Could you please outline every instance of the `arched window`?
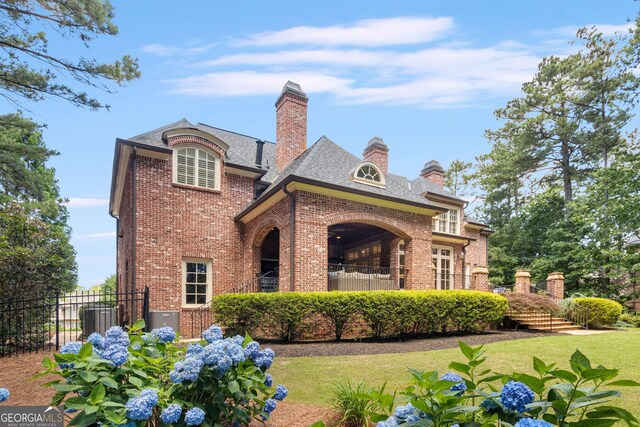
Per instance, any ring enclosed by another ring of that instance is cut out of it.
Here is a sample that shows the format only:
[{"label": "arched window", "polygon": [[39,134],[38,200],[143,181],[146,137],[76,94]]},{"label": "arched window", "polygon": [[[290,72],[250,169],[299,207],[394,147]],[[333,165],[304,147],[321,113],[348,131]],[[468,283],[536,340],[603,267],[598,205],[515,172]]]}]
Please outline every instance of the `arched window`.
[{"label": "arched window", "polygon": [[202,148],[191,146],[178,147],[174,151],[174,182],[178,184],[191,186],[215,190],[219,190],[220,184],[220,158],[215,154]]},{"label": "arched window", "polygon": [[353,179],[358,182],[378,186],[384,186],[385,184],[384,176],[379,168],[375,165],[371,163],[363,163],[356,168],[353,175]]}]

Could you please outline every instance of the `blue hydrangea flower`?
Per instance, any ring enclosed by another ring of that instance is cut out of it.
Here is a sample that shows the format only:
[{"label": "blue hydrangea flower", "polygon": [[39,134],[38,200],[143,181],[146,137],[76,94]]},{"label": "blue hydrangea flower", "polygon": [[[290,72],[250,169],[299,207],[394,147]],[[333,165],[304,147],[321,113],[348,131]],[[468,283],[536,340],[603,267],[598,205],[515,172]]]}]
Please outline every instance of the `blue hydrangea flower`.
[{"label": "blue hydrangea flower", "polygon": [[0,388],[0,403],[8,400],[10,396],[10,393],[8,389],[6,388]]},{"label": "blue hydrangea flower", "polygon": [[415,414],[415,409],[410,402],[406,405],[402,406],[397,406],[394,412],[394,416],[395,418],[405,420],[410,416]]},{"label": "blue hydrangea flower", "polygon": [[276,409],[277,405],[276,401],[274,399],[270,398],[265,401],[264,408],[263,410],[268,414],[270,414]]},{"label": "blue hydrangea flower", "polygon": [[199,343],[194,343],[196,344],[189,344],[186,353],[187,356],[198,356],[204,351],[204,347]]},{"label": "blue hydrangea flower", "polygon": [[198,408],[192,408],[186,412],[185,417],[185,421],[188,426],[203,424],[205,416],[205,412],[202,409]]},{"label": "blue hydrangea flower", "polygon": [[276,386],[276,391],[274,395],[274,399],[281,401],[285,398],[286,398],[288,394],[288,390],[284,385],[280,384]]},{"label": "blue hydrangea flower", "polygon": [[245,359],[244,348],[243,350],[242,346],[232,341],[224,341],[224,350],[229,357],[235,365],[242,363]]},{"label": "blue hydrangea flower", "polygon": [[218,341],[208,345],[204,347],[203,351],[200,356],[206,365],[216,365],[220,359],[227,355],[226,354],[222,341]]},{"label": "blue hydrangea flower", "polygon": [[539,420],[528,418],[524,418],[520,420],[515,424],[515,427],[553,427],[553,425],[548,422],[543,420]]},{"label": "blue hydrangea flower", "polygon": [[182,408],[177,404],[170,404],[167,408],[163,409],[160,415],[161,421],[166,424],[172,424],[177,423],[182,413]]},{"label": "blue hydrangea flower", "polygon": [[148,388],[143,390],[142,390],[140,394],[140,397],[148,401],[152,406],[156,406],[158,402],[158,395],[156,391],[152,389]]},{"label": "blue hydrangea flower", "polygon": [[236,335],[236,336],[228,338],[224,341],[232,342],[240,346],[242,346],[242,345],[244,341],[244,337],[243,337],[240,335]]},{"label": "blue hydrangea flower", "polygon": [[166,343],[174,341],[176,337],[176,332],[170,327],[167,326],[159,328],[153,329],[151,332],[151,336],[161,342]]},{"label": "blue hydrangea flower", "polygon": [[245,357],[253,359],[258,356],[257,355],[260,350],[260,344],[254,341],[251,341],[245,346],[244,351]]},{"label": "blue hydrangea flower", "polygon": [[264,350],[258,352],[256,357],[253,358],[254,363],[257,367],[267,369],[271,366],[275,357],[275,352],[271,348],[267,348]]},{"label": "blue hydrangea flower", "polygon": [[129,335],[125,332],[124,332],[122,328],[118,326],[113,326],[106,331],[105,336],[105,348],[115,345],[124,347],[128,347],[130,343]]},{"label": "blue hydrangea flower", "polygon": [[270,374],[266,374],[264,383],[267,387],[271,387],[273,384],[273,379],[271,375]]},{"label": "blue hydrangea flower", "polygon": [[494,401],[490,399],[485,399],[485,400],[481,402],[480,407],[487,411],[491,411],[499,408],[499,405]]},{"label": "blue hydrangea flower", "polygon": [[126,416],[131,420],[137,421],[146,420],[151,417],[154,406],[150,400],[140,396],[135,398],[131,398],[126,404]]},{"label": "blue hydrangea flower", "polygon": [[115,366],[118,367],[122,365],[127,361],[128,355],[128,351],[127,347],[122,346],[118,345],[111,345],[106,348],[101,354],[101,358],[108,360]]},{"label": "blue hydrangea flower", "polygon": [[174,383],[181,383],[185,381],[196,381],[204,364],[203,360],[199,358],[195,357],[188,357],[183,360],[175,363],[174,368],[170,373],[170,380]]},{"label": "blue hydrangea flower", "polygon": [[63,410],[65,411],[63,412],[70,414],[77,412],[79,410],[72,408],[67,408]]},{"label": "blue hydrangea flower", "polygon": [[387,419],[388,420],[382,421],[377,423],[377,427],[395,427],[399,425],[398,420],[393,416],[392,416]]},{"label": "blue hydrangea flower", "polygon": [[457,395],[462,395],[467,388],[466,384],[458,374],[452,373],[445,373],[439,379],[447,381],[457,382],[458,383],[450,387],[450,390],[456,392]]},{"label": "blue hydrangea flower", "polygon": [[223,333],[221,328],[215,325],[213,325],[210,327],[202,333],[202,336],[207,342],[212,343],[215,341],[222,340],[223,338]]},{"label": "blue hydrangea flower", "polygon": [[500,401],[506,410],[520,413],[525,411],[525,406],[533,402],[535,396],[532,390],[523,383],[515,381],[509,381],[503,388],[500,395]]},{"label": "blue hydrangea flower", "polygon": [[91,334],[90,334],[88,338],[87,337],[87,342],[90,342],[92,345],[94,350],[104,350],[105,340],[99,333],[95,332]]},{"label": "blue hydrangea flower", "polygon": [[[65,343],[60,350],[60,354],[78,354],[82,346],[82,342],[73,341],[71,342]],[[62,369],[69,368],[73,367],[73,364],[66,364],[62,363],[58,365]]]}]

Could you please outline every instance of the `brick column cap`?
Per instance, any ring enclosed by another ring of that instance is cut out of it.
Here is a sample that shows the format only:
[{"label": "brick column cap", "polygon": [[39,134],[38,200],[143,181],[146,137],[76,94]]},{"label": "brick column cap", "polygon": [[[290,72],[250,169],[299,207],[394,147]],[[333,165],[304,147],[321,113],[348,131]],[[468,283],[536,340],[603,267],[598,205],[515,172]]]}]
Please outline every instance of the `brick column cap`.
[{"label": "brick column cap", "polygon": [[471,274],[489,274],[489,271],[487,267],[483,266],[477,266],[472,269]]},{"label": "brick column cap", "polygon": [[551,274],[550,272],[546,280],[563,280],[565,279],[563,273],[561,272],[552,272]]},{"label": "brick column cap", "polygon": [[517,278],[523,277],[530,278],[531,276],[530,272],[526,270],[517,270],[515,276]]}]

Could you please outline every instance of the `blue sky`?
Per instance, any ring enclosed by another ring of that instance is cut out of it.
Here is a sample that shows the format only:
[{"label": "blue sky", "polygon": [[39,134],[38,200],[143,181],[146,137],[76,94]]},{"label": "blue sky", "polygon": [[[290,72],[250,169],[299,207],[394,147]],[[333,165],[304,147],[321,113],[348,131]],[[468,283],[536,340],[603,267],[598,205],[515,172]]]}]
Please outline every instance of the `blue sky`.
[{"label": "blue sky", "polygon": [[[114,1],[119,36],[96,40],[88,50],[76,43],[52,40],[51,51],[59,55],[95,57],[107,61],[127,53],[139,58],[143,78],[112,94],[94,93],[111,107],[110,111],[88,112],[54,99],[28,106],[31,118],[48,126],[45,132],[46,145],[62,153],[53,161],[63,196],[70,198],[70,219],[79,267],[79,285],[89,287],[115,272],[115,220],[108,215],[108,200],[115,137],[126,138],[183,118],[274,141],[275,137],[275,99],[288,78],[300,83],[309,96],[308,135],[310,145],[323,134],[358,156],[371,136],[381,136],[390,148],[390,172],[416,177],[426,160],[437,159],[446,168],[453,159],[471,160],[490,149],[483,137],[484,130],[498,126],[491,113],[519,93],[521,83],[531,78],[542,56],[567,54],[573,48],[568,44],[579,26],[596,24],[607,33],[624,28],[627,18],[634,16],[637,4],[632,1],[351,1],[321,1],[163,2],[145,1]],[[12,111],[12,106],[4,103],[4,111]]]}]

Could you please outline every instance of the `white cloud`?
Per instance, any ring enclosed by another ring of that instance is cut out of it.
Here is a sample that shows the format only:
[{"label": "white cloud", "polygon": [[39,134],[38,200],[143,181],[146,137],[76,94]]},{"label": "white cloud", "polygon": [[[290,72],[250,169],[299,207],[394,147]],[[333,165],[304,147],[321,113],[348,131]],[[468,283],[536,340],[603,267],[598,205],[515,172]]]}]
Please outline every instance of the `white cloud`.
[{"label": "white cloud", "polygon": [[111,231],[113,232],[99,232],[95,233],[81,234],[74,237],[84,239],[107,238],[112,238],[116,236],[116,231]]},{"label": "white cloud", "polygon": [[88,208],[100,206],[104,206],[108,205],[109,201],[108,199],[96,198],[73,198],[72,196],[66,204],[66,206],[73,208]]},{"label": "white cloud", "polygon": [[612,36],[618,33],[625,33],[634,27],[635,23],[626,23],[624,24],[590,24],[584,25],[566,26],[550,29],[543,29],[534,31],[533,34],[539,36],[546,36],[567,37],[572,38],[576,36],[577,30],[584,27],[589,28],[595,27],[606,36]]},{"label": "white cloud", "polygon": [[178,55],[183,56],[188,56],[201,54],[205,53],[219,44],[217,43],[209,43],[211,44],[196,45],[181,47],[158,44],[148,44],[144,45],[139,49],[143,52],[159,56],[174,56]]},{"label": "white cloud", "polygon": [[338,25],[323,27],[300,26],[278,31],[270,31],[249,35],[247,39],[236,41],[237,45],[270,46],[302,44],[325,46],[365,46],[369,47],[378,46],[403,45],[423,43],[438,39],[454,28],[453,18],[447,17],[434,18],[428,17],[398,17],[394,18],[361,20],[350,26]]},{"label": "white cloud", "polygon": [[292,80],[302,85],[305,91],[309,93],[318,92],[335,92],[351,83],[351,80],[337,77],[317,72],[283,72],[263,73],[251,71],[243,71],[239,72],[222,72],[199,75],[169,81],[176,85],[171,92],[195,96],[240,96],[255,95],[278,94],[287,80]]}]

